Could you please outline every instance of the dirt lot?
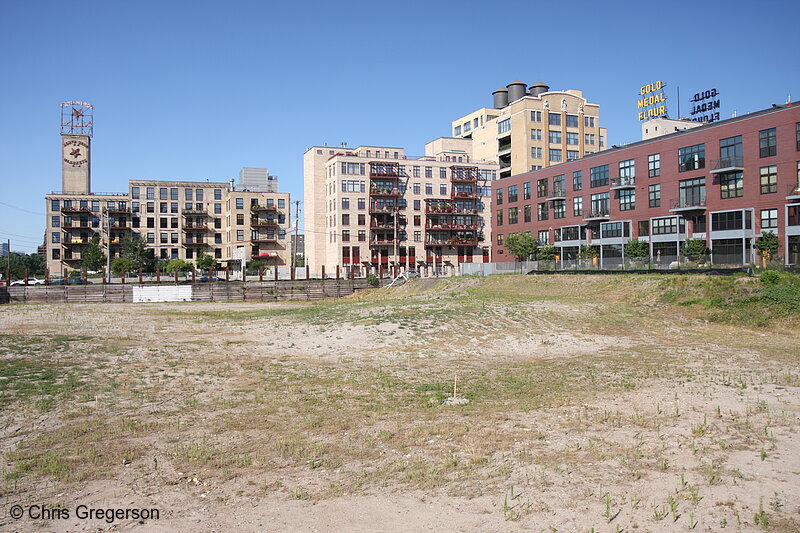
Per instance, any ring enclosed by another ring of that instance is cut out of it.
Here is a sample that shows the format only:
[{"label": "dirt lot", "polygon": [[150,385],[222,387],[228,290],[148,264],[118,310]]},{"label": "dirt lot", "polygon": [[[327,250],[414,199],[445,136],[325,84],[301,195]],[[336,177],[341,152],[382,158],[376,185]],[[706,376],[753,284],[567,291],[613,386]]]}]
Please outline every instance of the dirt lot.
[{"label": "dirt lot", "polygon": [[[0,490],[0,531],[519,531],[799,531],[800,523],[800,328],[796,317],[776,318],[754,325],[700,304],[710,285],[704,278],[652,277],[500,276],[412,282],[396,289],[377,289],[339,300],[307,304],[67,304],[5,306],[0,308],[0,449],[3,468]],[[75,516],[79,507],[159,509],[159,519],[88,520]],[[70,517],[48,520],[9,517],[11,506],[43,505],[68,511]],[[758,280],[726,280],[737,291],[755,291]],[[448,405],[456,375],[465,405]],[[677,300],[694,291],[700,303]]]}]

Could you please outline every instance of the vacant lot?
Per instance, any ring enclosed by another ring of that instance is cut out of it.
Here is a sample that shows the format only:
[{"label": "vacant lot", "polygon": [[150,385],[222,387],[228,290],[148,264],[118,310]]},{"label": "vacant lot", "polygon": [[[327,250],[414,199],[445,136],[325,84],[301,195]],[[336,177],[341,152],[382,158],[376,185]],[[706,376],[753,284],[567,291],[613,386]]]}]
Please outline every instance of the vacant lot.
[{"label": "vacant lot", "polygon": [[[794,283],[765,286],[758,279],[663,276],[502,276],[479,279],[418,280],[396,289],[377,289],[340,300],[308,304],[86,304],[20,305],[0,307],[0,383],[1,531],[58,531],[107,530],[109,523],[74,518],[75,506],[160,509],[160,520],[116,520],[117,530],[164,531],[658,531],[798,531],[800,525],[800,323]],[[68,520],[14,521],[6,512],[13,505],[60,505],[74,513]],[[456,376],[459,395],[470,401],[463,405],[448,405]]]}]

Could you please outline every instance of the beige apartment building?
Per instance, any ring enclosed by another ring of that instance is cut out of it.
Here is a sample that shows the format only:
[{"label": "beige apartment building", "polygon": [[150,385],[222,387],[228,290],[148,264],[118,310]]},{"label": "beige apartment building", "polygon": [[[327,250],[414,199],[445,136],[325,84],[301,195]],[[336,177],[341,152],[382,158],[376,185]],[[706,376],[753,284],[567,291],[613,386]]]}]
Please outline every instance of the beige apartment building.
[{"label": "beige apartment building", "polygon": [[419,269],[431,274],[457,268],[460,262],[490,262],[491,223],[490,210],[491,181],[497,178],[498,163],[473,158],[471,139],[440,138],[426,144],[424,156],[409,156],[402,148],[378,146],[341,147],[313,146],[304,153],[304,227],[306,260],[312,271],[319,273],[324,266],[329,273],[338,266],[355,275],[362,275],[380,268]]},{"label": "beige apartment building", "polygon": [[289,235],[290,194],[277,192],[277,178],[268,175],[267,169],[243,168],[238,186],[232,179],[227,182],[129,179],[128,191],[120,193],[92,193],[91,187],[90,161],[91,127],[85,127],[81,116],[92,107],[82,102],[74,102],[71,111],[74,124],[81,120],[80,127],[65,130],[64,123],[72,125],[69,114],[62,121],[62,190],[46,195],[46,252],[48,272],[52,275],[63,275],[80,268],[83,250],[96,236],[112,259],[119,256],[122,240],[127,236],[142,239],[154,252],[156,259],[181,259],[192,261],[203,252],[223,263],[238,262],[239,255],[248,260],[263,260],[267,265],[282,266],[290,264]]},{"label": "beige apartment building", "polygon": [[604,149],[607,137],[605,128],[600,127],[599,105],[588,102],[580,90],[551,91],[549,87],[540,81],[528,88],[524,82],[516,81],[493,92],[493,107],[479,109],[452,122],[452,136],[473,140],[472,152],[476,159],[498,162],[500,179],[567,161],[571,161]]}]

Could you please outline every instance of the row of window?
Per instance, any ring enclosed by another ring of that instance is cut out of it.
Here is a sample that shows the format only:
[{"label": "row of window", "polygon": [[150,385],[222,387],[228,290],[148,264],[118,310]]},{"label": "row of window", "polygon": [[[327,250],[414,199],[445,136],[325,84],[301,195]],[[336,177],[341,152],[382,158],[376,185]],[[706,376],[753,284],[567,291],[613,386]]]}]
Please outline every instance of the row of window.
[{"label": "row of window", "polygon": [[[179,188],[175,187],[169,188],[159,187],[159,200],[179,200]],[[184,188],[184,197],[185,201],[203,201],[204,195],[204,189],[200,188],[195,189],[189,188]],[[155,200],[155,187],[146,187],[146,200]],[[135,186],[131,188],[131,199],[140,199],[140,187]],[[214,200],[222,200],[222,189],[217,188],[213,190],[213,196]]]},{"label": "row of window", "polygon": [[[76,207],[94,212],[100,212],[102,202],[98,200],[89,200],[51,199],[51,212]],[[106,201],[106,209],[124,211],[128,209],[128,201]],[[177,213],[179,202],[159,202],[160,212],[164,213],[168,212]],[[200,210],[204,209],[204,203],[192,203],[188,201],[184,204],[184,209],[189,210],[195,209]],[[142,204],[138,201],[131,201],[130,206],[132,212],[140,212]],[[236,209],[244,209],[244,197],[236,197],[235,202]],[[145,202],[146,212],[155,212],[155,202]],[[213,203],[214,213],[222,213],[222,203]],[[286,204],[286,199],[280,198],[277,201],[277,208],[284,209]],[[276,199],[268,198],[265,203],[268,208],[276,205]],[[251,198],[251,205],[258,205],[259,199]],[[131,196],[138,199],[138,196]]]}]

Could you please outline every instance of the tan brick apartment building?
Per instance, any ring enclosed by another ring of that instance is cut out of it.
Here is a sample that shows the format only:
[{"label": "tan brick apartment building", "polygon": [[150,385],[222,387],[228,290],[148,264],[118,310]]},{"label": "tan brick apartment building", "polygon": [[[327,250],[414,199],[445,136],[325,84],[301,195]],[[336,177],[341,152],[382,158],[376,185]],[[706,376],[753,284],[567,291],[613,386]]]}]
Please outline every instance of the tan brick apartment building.
[{"label": "tan brick apartment building", "polygon": [[588,245],[597,249],[603,266],[615,266],[624,260],[624,245],[631,237],[648,241],[653,259],[665,261],[678,261],[681,243],[690,238],[703,239],[712,250],[711,261],[716,264],[749,264],[755,260],[754,243],[765,231],[776,232],[782,244],[780,253],[788,264],[800,264],[800,109],[796,103],[779,106],[589,155],[581,159],[518,175],[493,183],[495,236],[492,243],[495,261],[514,261],[503,247],[504,236],[517,232],[529,232],[543,243],[555,245],[562,259],[574,259],[581,245]]},{"label": "tan brick apartment building", "polygon": [[599,105],[588,102],[580,90],[551,91],[545,83],[539,82],[527,89],[525,84],[519,80],[493,92],[493,107],[479,109],[452,122],[452,136],[473,140],[472,152],[476,160],[495,161],[499,163],[499,177],[504,178],[572,160],[605,149],[606,129],[600,127]]},{"label": "tan brick apartment building", "polygon": [[233,178],[227,182],[157,180],[130,180],[126,193],[91,193],[91,105],[84,102],[68,102],[62,105],[62,190],[46,195],[46,228],[45,239],[47,266],[50,275],[62,275],[81,267],[83,249],[96,237],[112,258],[119,256],[123,238],[130,236],[144,240],[157,259],[181,259],[192,261],[201,253],[207,253],[221,262],[232,261],[236,248],[244,248],[245,258],[262,259],[271,265],[287,265],[291,262],[288,237],[290,194],[277,192],[277,180],[264,169],[243,168],[240,174],[240,183],[235,186]]},{"label": "tan brick apartment building", "polygon": [[471,151],[472,141],[468,139],[440,138],[426,144],[424,156],[411,157],[401,148],[378,146],[341,147],[313,146],[304,154],[304,225],[306,257],[312,272],[320,272],[323,265],[329,273],[338,266],[362,274],[378,267],[420,268],[433,272],[455,269],[460,262],[490,262],[491,223],[489,219],[490,183],[497,175],[498,164],[474,159]]}]

